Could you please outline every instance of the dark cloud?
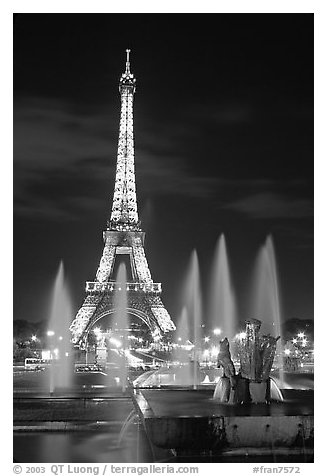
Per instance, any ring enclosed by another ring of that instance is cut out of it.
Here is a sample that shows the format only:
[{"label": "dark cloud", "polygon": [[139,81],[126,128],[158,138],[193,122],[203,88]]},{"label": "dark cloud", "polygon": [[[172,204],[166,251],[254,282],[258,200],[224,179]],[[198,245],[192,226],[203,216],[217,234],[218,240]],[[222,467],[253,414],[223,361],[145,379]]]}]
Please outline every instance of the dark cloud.
[{"label": "dark cloud", "polygon": [[305,227],[301,223],[301,219],[297,220],[284,220],[274,226],[274,232],[285,241],[285,247],[289,249],[298,249],[304,251],[308,249],[313,250],[314,240],[314,231],[311,222],[305,217],[307,223]]},{"label": "dark cloud", "polygon": [[261,193],[259,194],[255,194],[225,205],[225,208],[237,211],[245,214],[250,217],[259,219],[284,218],[294,218],[313,217],[313,201],[305,199],[296,199],[278,195],[271,193]]},{"label": "dark cloud", "polygon": [[[37,98],[22,98],[15,103],[15,160],[14,164],[15,182],[14,196],[16,214],[38,218],[59,219],[77,219],[76,215],[86,204],[89,210],[99,206],[98,190],[112,192],[116,164],[117,142],[117,121],[109,120],[108,114],[79,114],[71,105],[61,101]],[[172,194],[199,197],[207,197],[213,194],[217,186],[217,177],[198,177],[193,175],[188,163],[188,159],[182,156],[174,156],[176,140],[170,136],[162,138],[158,131],[148,131],[143,137],[142,147],[136,150],[136,174],[144,196]],[[111,189],[107,190],[110,183]]]},{"label": "dark cloud", "polygon": [[53,168],[74,163],[81,158],[96,156],[109,155],[116,149],[117,124],[109,113],[86,114],[76,113],[69,104],[62,101],[39,98],[20,98],[14,104],[14,151],[16,163],[30,163],[41,168]]},{"label": "dark cloud", "polygon": [[[89,210],[98,209],[101,202],[101,196],[112,194],[116,162],[117,140],[117,117],[99,109],[97,113],[77,110],[75,106],[67,102],[51,99],[20,97],[15,103],[15,159],[14,166],[15,182],[14,193],[16,214],[38,218],[43,217],[51,220],[78,219],[84,206]],[[294,199],[287,200],[274,194],[274,189],[283,187],[283,182],[270,178],[225,178],[216,174],[210,174],[210,168],[199,171],[194,166],[196,153],[186,139],[186,135],[192,133],[194,117],[190,115],[187,122],[176,119],[176,127],[167,128],[166,133],[160,128],[153,127],[143,132],[141,142],[136,144],[136,170],[137,186],[142,196],[174,196],[204,199],[219,197],[217,206],[240,211],[255,218],[267,217],[300,216],[310,213],[310,204]],[[250,109],[233,107],[214,114],[216,121],[244,121]],[[251,190],[259,193],[225,204],[232,192],[238,194],[242,191]],[[305,186],[305,180],[293,179],[284,183],[288,190]],[[217,150],[217,164],[222,161]],[[211,155],[209,164],[215,159]],[[180,154],[176,156],[176,150],[180,150]]]}]

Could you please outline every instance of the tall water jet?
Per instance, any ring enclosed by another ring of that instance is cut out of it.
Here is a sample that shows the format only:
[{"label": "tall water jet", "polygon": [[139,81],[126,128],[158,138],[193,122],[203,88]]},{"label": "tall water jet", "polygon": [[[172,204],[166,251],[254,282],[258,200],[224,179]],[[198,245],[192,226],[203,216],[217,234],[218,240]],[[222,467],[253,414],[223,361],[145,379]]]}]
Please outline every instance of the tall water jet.
[{"label": "tall water jet", "polygon": [[211,277],[209,303],[209,309],[210,323],[213,329],[218,328],[222,328],[222,335],[228,338],[231,346],[231,353],[233,356],[233,339],[237,330],[236,302],[234,291],[232,286],[225,238],[224,234],[221,234],[216,246],[213,261]]},{"label": "tall water jet", "polygon": [[188,315],[186,307],[184,306],[182,310],[180,318],[178,319],[175,334],[179,342],[183,344],[185,344],[190,338],[190,331],[189,326]]},{"label": "tall water jet", "polygon": [[53,393],[56,387],[70,387],[72,383],[73,371],[73,359],[72,348],[70,340],[71,336],[69,328],[73,316],[71,299],[68,291],[68,287],[64,278],[64,268],[62,260],[57,271],[53,293],[49,323],[49,329],[47,333],[48,337],[48,343],[51,355],[50,374],[50,393]]},{"label": "tall water jet", "polygon": [[126,285],[127,276],[125,263],[120,263],[118,270],[116,288],[114,299],[115,309],[115,321],[117,324],[117,331],[121,340],[121,345],[119,348],[120,355],[119,364],[119,380],[121,384],[123,394],[126,390],[127,382],[127,375],[128,371],[127,366],[128,342],[128,332],[129,324],[127,308],[128,307],[127,292],[127,283]]},{"label": "tall water jet", "polygon": [[193,250],[191,256],[187,282],[187,311],[190,318],[190,329],[191,327],[190,339],[193,343],[192,371],[193,373],[193,388],[196,389],[199,378],[199,355],[201,348],[201,336],[202,314],[202,304],[200,282],[199,267],[198,258],[196,250]]},{"label": "tall water jet", "polygon": [[279,371],[279,376],[282,387],[284,383],[283,365],[282,342],[281,312],[278,276],[273,240],[270,234],[259,251],[255,269],[254,288],[252,303],[252,316],[263,321],[262,328],[263,332],[268,333],[272,335],[281,337],[277,343],[277,360]]},{"label": "tall water jet", "polygon": [[193,373],[189,365],[189,353],[188,349],[190,342],[190,329],[187,310],[186,307],[183,307],[180,317],[177,321],[175,335],[177,346],[173,351],[173,360],[179,362],[180,366],[179,370],[176,373],[176,379],[178,384],[187,386],[193,384]]}]

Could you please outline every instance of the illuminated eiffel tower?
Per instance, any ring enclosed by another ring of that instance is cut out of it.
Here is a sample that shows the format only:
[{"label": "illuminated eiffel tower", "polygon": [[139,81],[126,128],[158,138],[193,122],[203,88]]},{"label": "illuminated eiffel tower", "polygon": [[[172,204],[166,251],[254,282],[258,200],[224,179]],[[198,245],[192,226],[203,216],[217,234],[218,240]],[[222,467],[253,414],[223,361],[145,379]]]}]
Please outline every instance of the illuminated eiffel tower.
[{"label": "illuminated eiffel tower", "polygon": [[95,280],[86,282],[86,297],[70,327],[73,343],[82,349],[86,347],[87,339],[89,331],[98,320],[115,312],[114,303],[114,292],[122,286],[115,279],[114,270],[122,256],[128,260],[129,268],[132,279],[127,283],[128,313],[138,318],[146,324],[152,333],[154,340],[160,340],[163,334],[176,328],[161,300],[161,283],[153,282],[145,254],[144,247],[145,234],[142,230],[138,216],[135,179],[134,160],[133,115],[133,101],[136,80],[130,70],[129,54],[131,50],[127,50],[126,71],[122,74],[119,84],[121,99],[121,109],[118,148],[115,184],[111,216],[107,224],[107,229],[103,232],[104,246],[103,252],[96,275]]}]

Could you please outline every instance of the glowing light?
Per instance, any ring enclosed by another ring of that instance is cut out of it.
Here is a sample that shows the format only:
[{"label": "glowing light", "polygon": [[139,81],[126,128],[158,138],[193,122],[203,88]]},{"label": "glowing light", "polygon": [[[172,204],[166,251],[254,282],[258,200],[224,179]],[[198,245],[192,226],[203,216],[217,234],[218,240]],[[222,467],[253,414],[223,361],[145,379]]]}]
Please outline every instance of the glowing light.
[{"label": "glowing light", "polygon": [[152,334],[153,340],[156,342],[160,341],[161,337],[160,331],[157,329],[153,331]]},{"label": "glowing light", "polygon": [[46,360],[50,360],[51,356],[51,354],[50,350],[46,349],[47,350],[43,350],[42,349],[41,354],[42,359]]},{"label": "glowing light", "polygon": [[306,336],[305,335],[303,332],[299,332],[301,333],[298,333],[298,337],[302,339]]},{"label": "glowing light", "polygon": [[57,357],[59,353],[59,349],[57,348],[56,347],[53,351],[53,352],[55,355]]},{"label": "glowing light", "polygon": [[242,332],[238,334],[237,333],[236,337],[238,340],[242,340],[246,338],[246,332]]},{"label": "glowing light", "polygon": [[204,339],[204,343],[205,341],[206,343],[210,341],[210,338],[209,337],[205,337]]},{"label": "glowing light", "polygon": [[293,338],[292,341],[293,344],[296,344],[297,343],[297,339],[295,338]]},{"label": "glowing light", "polygon": [[115,337],[112,337],[108,340],[118,348],[120,348],[122,345],[121,341],[118,341],[120,340],[113,338]]},{"label": "glowing light", "polygon": [[211,350],[211,354],[214,358],[215,357],[218,355],[219,351],[218,347],[214,346],[214,348],[213,346]]},{"label": "glowing light", "polygon": [[285,349],[284,351],[285,355],[290,355],[291,352],[290,349]]},{"label": "glowing light", "polygon": [[65,352],[65,356],[68,357],[69,355],[69,353],[67,352]]},{"label": "glowing light", "polygon": [[303,347],[306,347],[307,345],[307,339],[303,339],[302,344]]},{"label": "glowing light", "polygon": [[36,335],[32,335],[31,339],[34,343],[37,339]]},{"label": "glowing light", "polygon": [[47,332],[47,336],[54,336],[55,334],[55,332],[51,330],[48,330]]},{"label": "glowing light", "polygon": [[63,337],[61,336],[60,335],[58,339],[59,341],[63,340]]},{"label": "glowing light", "polygon": [[97,327],[93,329],[94,334],[96,334],[97,335],[102,333],[102,331],[100,327]]},{"label": "glowing light", "polygon": [[220,328],[215,328],[213,331],[214,335],[220,335],[222,331],[221,330]]},{"label": "glowing light", "polygon": [[194,344],[190,344],[192,343],[185,345],[181,345],[181,349],[182,348],[188,351],[194,348]]}]

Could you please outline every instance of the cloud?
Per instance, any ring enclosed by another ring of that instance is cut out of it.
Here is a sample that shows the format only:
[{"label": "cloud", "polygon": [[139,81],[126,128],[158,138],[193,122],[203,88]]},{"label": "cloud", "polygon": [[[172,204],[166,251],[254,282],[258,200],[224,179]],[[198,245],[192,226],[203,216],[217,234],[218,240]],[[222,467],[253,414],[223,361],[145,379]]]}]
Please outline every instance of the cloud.
[{"label": "cloud", "polygon": [[[30,98],[21,98],[15,102],[14,143],[14,199],[16,215],[57,220],[76,219],[82,207],[92,210],[99,206],[100,200],[112,194],[115,174],[118,131],[118,121],[117,112],[111,115],[100,110],[95,113],[77,110],[68,104],[54,99]],[[199,197],[209,197],[216,189],[217,179],[210,177],[193,176],[186,156],[173,154],[176,144],[175,134],[162,136],[162,131],[151,130],[143,133],[143,142],[136,150],[136,180],[143,196],[154,196],[172,194]]]},{"label": "cloud", "polygon": [[99,192],[106,187],[114,173],[116,164],[117,136],[117,125],[108,114],[99,110],[95,113],[78,110],[67,103],[53,99],[35,98],[21,98],[14,103],[14,211],[16,215],[35,219],[44,218],[50,220],[77,220],[83,209],[96,209],[100,202]]},{"label": "cloud", "polygon": [[68,104],[55,100],[35,98],[16,100],[14,108],[14,159],[16,163],[36,166],[42,168],[54,168],[73,163],[82,158],[95,156],[95,157],[107,155],[109,161],[110,157],[116,146],[117,131],[114,135],[113,124],[110,115],[100,112],[94,114],[73,110]]},{"label": "cloud", "polygon": [[250,217],[259,219],[268,218],[307,218],[313,216],[313,201],[308,199],[304,199],[288,198],[288,197],[272,193],[258,193],[233,202],[228,203],[223,207],[225,208],[243,213]]},{"label": "cloud", "polygon": [[157,195],[170,195],[201,198],[205,198],[213,195],[220,180],[216,177],[198,176],[194,175],[187,165],[187,158],[174,155],[155,155],[149,154],[146,150],[142,150],[137,155],[136,173],[137,177],[137,181],[142,189],[142,194],[154,196]]},{"label": "cloud", "polygon": [[300,249],[313,249],[314,243],[314,232],[311,221],[310,223],[309,221],[305,227],[302,221],[301,225],[295,220],[285,220],[280,222],[274,226],[274,234],[276,233],[281,237],[285,238],[284,243],[285,241],[286,245],[293,249],[295,248]]},{"label": "cloud", "polygon": [[[19,97],[14,103],[14,202],[16,215],[51,220],[79,219],[83,212],[101,210],[101,204],[108,204],[112,196],[115,175],[119,118],[119,104],[100,106],[95,110],[87,109],[56,99]],[[255,178],[225,177],[218,175],[217,158],[209,154],[206,168],[201,168],[203,150],[199,143],[201,135],[196,127],[195,116],[183,117],[184,111],[168,122],[163,121],[160,127],[148,122],[147,129],[138,131],[136,139],[135,161],[136,181],[138,197],[163,198],[169,196],[202,199],[209,199],[217,206],[238,211],[257,218],[304,216],[312,214],[311,202],[304,200],[289,200],[275,191],[293,193],[306,185],[293,180],[283,184],[270,178]],[[242,106],[216,112],[215,122],[240,123],[251,119],[251,107]],[[210,121],[215,118],[206,116],[206,111],[200,109],[200,113]],[[244,198],[238,198],[250,190],[255,193]],[[237,197],[230,203],[230,196]],[[206,120],[201,127],[206,128]]]}]

